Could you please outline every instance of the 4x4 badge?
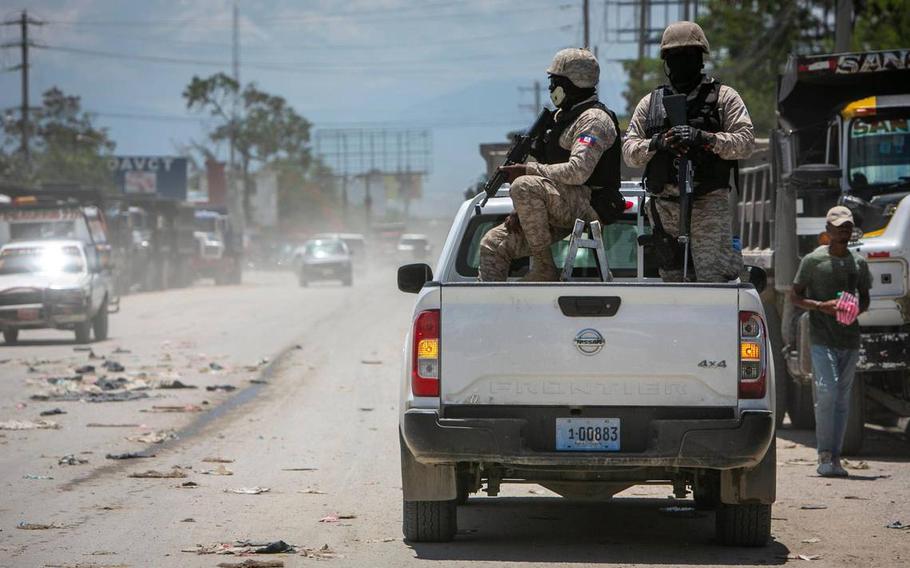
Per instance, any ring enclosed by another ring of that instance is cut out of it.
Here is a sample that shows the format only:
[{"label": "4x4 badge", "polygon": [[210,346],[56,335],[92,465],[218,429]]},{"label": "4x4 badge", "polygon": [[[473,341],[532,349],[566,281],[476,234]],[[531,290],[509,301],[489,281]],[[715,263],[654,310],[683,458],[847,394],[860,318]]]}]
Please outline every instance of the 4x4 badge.
[{"label": "4x4 badge", "polygon": [[718,361],[714,361],[702,360],[698,365],[698,367],[703,368],[726,368],[727,365],[725,360]]}]

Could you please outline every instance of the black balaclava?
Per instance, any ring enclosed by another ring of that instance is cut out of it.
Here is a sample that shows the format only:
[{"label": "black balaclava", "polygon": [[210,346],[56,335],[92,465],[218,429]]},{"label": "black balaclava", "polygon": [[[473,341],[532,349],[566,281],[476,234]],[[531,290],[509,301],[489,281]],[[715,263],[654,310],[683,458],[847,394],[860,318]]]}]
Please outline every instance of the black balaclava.
[{"label": "black balaclava", "polygon": [[596,88],[580,88],[576,86],[566,76],[555,75],[551,74],[549,89],[551,100],[555,106],[561,109],[567,109],[584,100],[590,97],[596,93]]},{"label": "black balaclava", "polygon": [[689,93],[702,82],[703,54],[700,48],[694,47],[687,47],[670,50],[664,55],[665,65],[665,72],[675,90],[681,93]]}]

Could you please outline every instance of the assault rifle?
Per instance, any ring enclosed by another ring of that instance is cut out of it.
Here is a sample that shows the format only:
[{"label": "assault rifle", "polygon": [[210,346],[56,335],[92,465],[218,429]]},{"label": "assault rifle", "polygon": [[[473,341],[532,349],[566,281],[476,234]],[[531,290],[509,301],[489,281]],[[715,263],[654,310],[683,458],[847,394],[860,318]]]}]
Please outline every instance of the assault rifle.
[{"label": "assault rifle", "polygon": [[[693,192],[692,181],[693,170],[691,161],[685,153],[678,156],[677,181],[679,192],[679,203],[680,207],[679,222],[679,233],[678,242],[684,246],[683,269],[683,282],[686,282],[689,257],[691,201]],[[687,125],[686,95],[678,94],[663,96],[663,104],[671,126]]]},{"label": "assault rifle", "polygon": [[[545,107],[527,133],[519,136],[509,151],[501,166],[520,164],[525,162],[530,152],[534,140],[542,136],[553,123],[553,111]],[[506,173],[497,168],[496,173],[487,181],[483,188],[486,195],[480,204],[475,207],[476,215],[485,206],[489,198],[494,197],[499,188],[506,180]]]}]

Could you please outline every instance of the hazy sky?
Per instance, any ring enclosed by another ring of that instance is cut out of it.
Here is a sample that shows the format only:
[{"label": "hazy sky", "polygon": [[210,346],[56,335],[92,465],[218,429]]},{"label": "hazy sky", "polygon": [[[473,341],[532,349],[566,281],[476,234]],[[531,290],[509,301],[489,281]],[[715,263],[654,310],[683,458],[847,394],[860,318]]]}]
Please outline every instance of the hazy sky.
[{"label": "hazy sky", "polygon": [[[536,79],[546,85],[545,69],[556,50],[582,43],[581,0],[241,0],[240,6],[241,81],[253,81],[263,90],[282,96],[318,128],[373,126],[424,126],[432,128],[432,172],[426,183],[424,203],[418,209],[453,209],[463,191],[484,169],[477,144],[503,140],[505,132],[525,127],[534,119],[531,111],[518,105],[533,103],[533,93],[518,91]],[[180,94],[192,76],[231,70],[231,0],[29,0],[5,0],[0,12],[4,19],[16,18],[23,7],[46,25],[31,27],[32,39],[43,47],[32,49],[31,86],[33,106],[40,100],[40,93],[54,85],[82,97],[83,107],[98,114],[97,122],[108,128],[120,154],[171,154],[190,140],[205,140],[206,121],[186,110]],[[633,47],[606,44],[602,2],[593,1],[591,37],[597,42],[602,65],[601,96],[609,106],[623,110],[620,95],[625,79],[615,59],[632,55]],[[0,106],[4,109],[20,105],[18,72],[0,73]],[[0,55],[0,67],[19,64],[19,49],[4,49]],[[19,41],[19,26],[3,26],[1,42]]]}]

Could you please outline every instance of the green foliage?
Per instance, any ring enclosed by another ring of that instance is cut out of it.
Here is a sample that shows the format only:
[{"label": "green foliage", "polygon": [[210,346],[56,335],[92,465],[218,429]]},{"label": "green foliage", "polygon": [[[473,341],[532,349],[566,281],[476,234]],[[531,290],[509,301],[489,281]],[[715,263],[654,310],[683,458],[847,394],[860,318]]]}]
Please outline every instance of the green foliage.
[{"label": "green foliage", "polygon": [[910,0],[866,0],[864,8],[859,14],[854,28],[853,49],[858,51],[906,48],[910,47]]},{"label": "green foliage", "polygon": [[107,161],[115,146],[108,136],[107,130],[93,125],[91,115],[81,110],[80,97],[68,95],[55,86],[44,93],[42,99],[42,106],[31,113],[28,127],[30,140],[31,168],[26,166],[21,150],[22,120],[6,120],[3,124],[3,140],[0,146],[0,178],[11,182],[27,184],[54,184],[79,185],[112,190],[113,185]]},{"label": "green foliage", "polygon": [[[211,141],[217,144],[232,141],[239,157],[243,183],[244,208],[249,219],[251,215],[250,200],[253,184],[250,174],[254,162],[262,166],[270,164],[280,165],[283,171],[298,170],[297,174],[306,179],[312,161],[309,149],[311,123],[301,116],[281,97],[261,91],[253,84],[249,84],[241,90],[239,84],[224,73],[219,73],[206,78],[194,76],[182,94],[189,110],[206,111],[220,122],[209,134]],[[283,216],[285,211],[279,191],[279,210]],[[236,115],[233,108],[234,100],[238,101]]]},{"label": "green foliage", "polygon": [[627,113],[630,118],[641,99],[659,85],[667,83],[662,59],[648,58],[641,60],[631,60],[622,62],[624,69],[629,76],[629,80],[626,89],[623,94],[626,104]]}]

